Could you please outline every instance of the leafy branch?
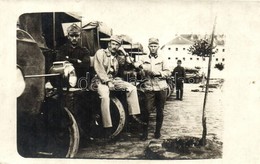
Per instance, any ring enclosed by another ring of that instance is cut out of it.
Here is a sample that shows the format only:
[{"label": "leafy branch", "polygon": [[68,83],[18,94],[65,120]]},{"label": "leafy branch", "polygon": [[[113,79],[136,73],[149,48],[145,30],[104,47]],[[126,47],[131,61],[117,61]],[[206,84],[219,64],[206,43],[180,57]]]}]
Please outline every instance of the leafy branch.
[{"label": "leafy branch", "polygon": [[212,46],[209,40],[210,39],[202,39],[195,41],[195,43],[191,46],[190,46],[188,50],[190,54],[195,55],[202,57],[209,57],[211,53],[212,54],[218,53],[217,52],[217,50],[215,50],[216,46]]}]

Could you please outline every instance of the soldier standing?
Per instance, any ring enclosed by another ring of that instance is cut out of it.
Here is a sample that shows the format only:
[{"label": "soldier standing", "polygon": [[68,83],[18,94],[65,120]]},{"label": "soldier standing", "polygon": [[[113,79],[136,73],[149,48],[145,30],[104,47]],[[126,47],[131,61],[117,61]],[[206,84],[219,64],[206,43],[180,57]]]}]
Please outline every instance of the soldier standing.
[{"label": "soldier standing", "polygon": [[143,114],[144,118],[143,117],[143,121],[148,124],[143,126],[143,133],[141,137],[141,140],[147,140],[148,136],[148,134],[149,116],[154,107],[156,108],[156,129],[153,137],[157,139],[161,137],[161,135],[160,131],[163,123],[163,112],[166,99],[167,90],[166,92],[167,87],[166,77],[170,75],[170,71],[166,62],[160,54],[158,54],[159,44],[159,40],[156,38],[150,38],[148,47],[150,52],[150,54],[148,55],[142,60],[135,63],[135,67],[137,67],[141,68],[144,76],[144,82],[141,86],[144,91],[145,95],[145,110]]},{"label": "soldier standing", "polygon": [[176,98],[177,100],[181,100],[182,102],[183,96],[183,85],[185,77],[185,69],[181,66],[182,62],[183,61],[179,60],[177,62],[177,67],[175,67],[173,71],[173,75],[175,79],[176,91]]}]

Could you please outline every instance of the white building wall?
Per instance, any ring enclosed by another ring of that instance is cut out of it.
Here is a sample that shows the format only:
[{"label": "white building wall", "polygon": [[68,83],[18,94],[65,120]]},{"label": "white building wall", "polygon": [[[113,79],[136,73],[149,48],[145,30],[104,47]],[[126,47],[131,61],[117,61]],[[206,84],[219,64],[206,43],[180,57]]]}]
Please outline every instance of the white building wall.
[{"label": "white building wall", "polygon": [[[184,67],[188,67],[192,68],[196,67],[200,67],[202,72],[207,73],[208,62],[209,58],[207,57],[201,57],[194,55],[189,54],[188,50],[191,45],[183,44],[178,44],[174,45],[166,45],[161,52],[163,56],[164,54],[165,59],[168,60],[169,65],[171,70],[173,70],[177,65],[177,60],[182,60],[182,66]],[[221,77],[222,71],[218,71],[220,70],[214,68],[215,64],[220,63],[221,63],[225,64],[226,52],[226,50],[224,46],[219,46],[215,48],[218,49],[218,52],[212,56],[212,60],[211,67],[212,67],[211,72],[211,77],[214,78]]]}]

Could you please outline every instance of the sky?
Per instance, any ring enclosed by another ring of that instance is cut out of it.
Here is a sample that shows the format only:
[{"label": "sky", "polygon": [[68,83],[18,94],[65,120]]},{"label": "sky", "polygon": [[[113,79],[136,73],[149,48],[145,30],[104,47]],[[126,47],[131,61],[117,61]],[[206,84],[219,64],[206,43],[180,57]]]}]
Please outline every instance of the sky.
[{"label": "sky", "polygon": [[222,4],[215,2],[214,3],[189,1],[182,2],[165,0],[159,1],[152,0],[148,1],[101,1],[92,1],[88,3],[88,8],[82,12],[83,22],[86,22],[94,20],[102,21],[103,22],[113,29],[113,34],[126,34],[132,37],[133,41],[142,43],[145,48],[150,37],[155,37],[159,38],[161,46],[165,44],[175,37],[176,34],[210,34],[212,31],[215,17],[217,16],[217,24],[216,33],[223,34],[225,33],[225,27],[223,27],[225,19],[221,20],[224,17]]}]

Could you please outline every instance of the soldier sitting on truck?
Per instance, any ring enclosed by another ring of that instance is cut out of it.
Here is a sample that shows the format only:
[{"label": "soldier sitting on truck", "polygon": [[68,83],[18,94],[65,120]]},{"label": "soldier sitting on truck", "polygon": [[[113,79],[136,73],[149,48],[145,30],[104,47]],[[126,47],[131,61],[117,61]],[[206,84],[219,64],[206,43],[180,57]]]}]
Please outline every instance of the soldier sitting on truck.
[{"label": "soldier sitting on truck", "polygon": [[105,137],[110,137],[112,130],[112,122],[110,112],[110,100],[109,95],[111,90],[125,90],[128,92],[126,93],[129,115],[132,115],[132,118],[138,122],[142,122],[135,116],[140,114],[139,100],[138,99],[137,90],[135,86],[125,81],[118,77],[118,74],[120,62],[120,57],[119,53],[123,53],[126,57],[130,57],[128,55],[121,46],[122,41],[120,37],[115,35],[111,37],[107,49],[99,49],[96,53],[94,57],[94,68],[97,74],[96,78],[98,95],[99,93],[101,100],[101,112],[104,130],[105,130]]},{"label": "soldier sitting on truck", "polygon": [[[89,51],[87,48],[79,46],[80,40],[81,28],[76,24],[75,23],[73,24],[67,28],[68,38],[69,42],[58,48],[58,52],[56,57],[56,61],[68,61],[73,64],[76,74],[78,81],[78,82],[80,82],[79,78],[84,78],[86,77],[86,73],[89,69],[90,63],[90,58]],[[81,83],[78,83],[78,85],[77,86],[82,88],[86,86],[84,86],[83,87]]]}]

